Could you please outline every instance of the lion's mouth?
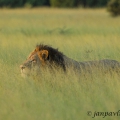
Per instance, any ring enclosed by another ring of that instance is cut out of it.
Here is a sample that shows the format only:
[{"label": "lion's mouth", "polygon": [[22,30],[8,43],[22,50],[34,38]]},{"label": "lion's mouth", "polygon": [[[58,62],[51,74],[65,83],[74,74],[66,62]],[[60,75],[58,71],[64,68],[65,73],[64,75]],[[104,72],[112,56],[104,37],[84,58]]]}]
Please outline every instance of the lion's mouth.
[{"label": "lion's mouth", "polygon": [[21,69],[21,75],[22,77],[26,77],[30,76],[31,70],[27,69]]},{"label": "lion's mouth", "polygon": [[25,69],[21,69],[21,75],[22,77],[26,77],[29,76],[29,71],[28,73]]},{"label": "lion's mouth", "polygon": [[24,74],[25,72],[25,70],[23,69],[21,69],[21,74]]}]

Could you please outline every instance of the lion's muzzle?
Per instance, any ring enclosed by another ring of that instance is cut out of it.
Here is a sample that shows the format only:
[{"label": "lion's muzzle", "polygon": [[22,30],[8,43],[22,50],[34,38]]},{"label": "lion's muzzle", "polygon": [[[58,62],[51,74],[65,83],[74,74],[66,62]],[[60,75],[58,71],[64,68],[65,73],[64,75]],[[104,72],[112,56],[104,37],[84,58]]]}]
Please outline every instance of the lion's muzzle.
[{"label": "lion's muzzle", "polygon": [[25,67],[24,65],[20,65],[20,69],[22,70],[26,68]]}]

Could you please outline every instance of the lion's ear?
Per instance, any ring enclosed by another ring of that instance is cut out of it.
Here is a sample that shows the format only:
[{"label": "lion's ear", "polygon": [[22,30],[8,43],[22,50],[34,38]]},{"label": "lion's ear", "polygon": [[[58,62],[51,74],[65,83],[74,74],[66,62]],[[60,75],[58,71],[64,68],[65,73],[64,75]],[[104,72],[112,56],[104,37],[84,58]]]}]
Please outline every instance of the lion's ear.
[{"label": "lion's ear", "polygon": [[39,52],[39,57],[42,61],[46,61],[48,57],[48,51],[47,50],[43,50]]},{"label": "lion's ear", "polygon": [[37,51],[35,52],[39,51],[39,47],[35,47],[37,48],[33,51]]}]

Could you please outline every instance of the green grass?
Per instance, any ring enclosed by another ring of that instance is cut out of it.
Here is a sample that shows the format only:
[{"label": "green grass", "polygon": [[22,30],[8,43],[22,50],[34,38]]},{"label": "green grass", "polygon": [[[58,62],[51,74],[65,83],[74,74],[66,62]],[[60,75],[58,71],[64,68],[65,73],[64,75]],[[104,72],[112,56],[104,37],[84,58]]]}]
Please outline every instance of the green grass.
[{"label": "green grass", "polygon": [[[107,13],[105,9],[61,9],[37,8],[35,9],[0,9],[0,77],[0,120],[88,120],[93,119],[92,117],[87,115],[87,111],[98,112],[117,112],[120,108],[120,94],[119,96],[120,88],[120,79],[118,75],[114,74],[113,75],[107,74],[103,76],[100,73],[92,74],[93,75],[77,76],[74,72],[70,71],[67,76],[59,73],[57,73],[54,75],[50,75],[50,73],[45,74],[38,79],[34,80],[30,78],[23,79],[20,74],[19,65],[24,61],[31,51],[35,48],[36,44],[41,43],[47,44],[59,49],[61,51],[67,56],[79,61],[96,60],[107,58],[110,59],[114,59],[120,61],[120,17],[113,18]],[[107,116],[103,119],[112,120],[118,120],[120,116]],[[103,116],[99,116],[94,119],[101,120]]]}]

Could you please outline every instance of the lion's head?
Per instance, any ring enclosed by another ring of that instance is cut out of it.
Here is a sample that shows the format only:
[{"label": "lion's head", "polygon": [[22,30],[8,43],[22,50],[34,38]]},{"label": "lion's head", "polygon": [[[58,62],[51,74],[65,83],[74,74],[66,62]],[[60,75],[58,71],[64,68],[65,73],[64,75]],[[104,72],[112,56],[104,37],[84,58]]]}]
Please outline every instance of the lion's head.
[{"label": "lion's head", "polygon": [[37,45],[35,49],[29,56],[25,62],[21,65],[20,64],[21,72],[22,76],[28,76],[35,75],[39,75],[43,69],[48,68],[52,69],[53,68],[62,68],[65,72],[65,67],[63,55],[64,57],[64,55],[56,49],[53,48],[49,46],[40,44],[41,45]]}]

